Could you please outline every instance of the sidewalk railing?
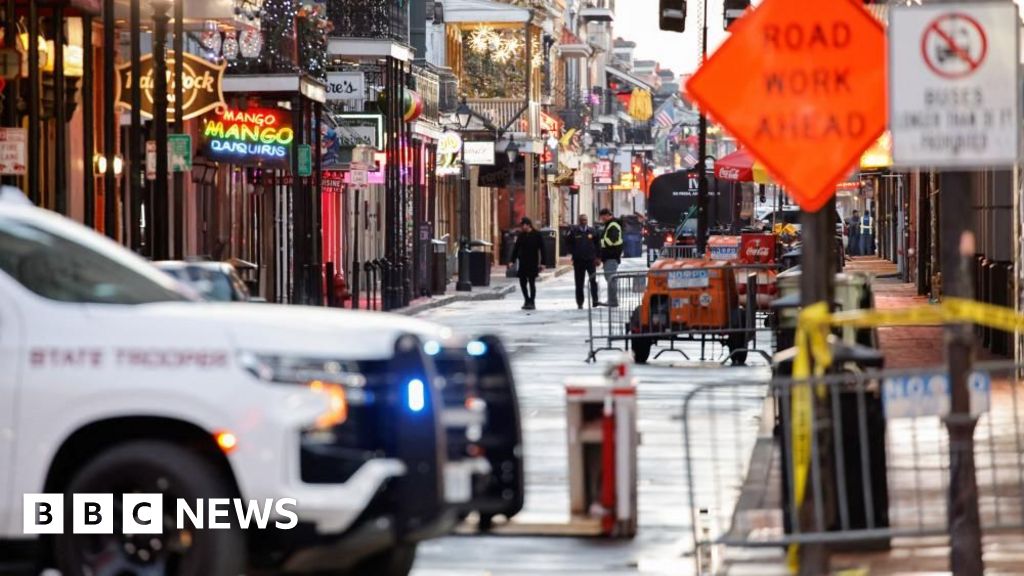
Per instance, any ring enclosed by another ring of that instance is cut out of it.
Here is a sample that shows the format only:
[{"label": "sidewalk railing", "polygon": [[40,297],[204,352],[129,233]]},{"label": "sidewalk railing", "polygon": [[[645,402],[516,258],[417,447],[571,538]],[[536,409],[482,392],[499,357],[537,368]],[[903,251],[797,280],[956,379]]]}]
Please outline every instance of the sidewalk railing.
[{"label": "sidewalk railing", "polygon": [[[813,544],[870,549],[886,548],[892,538],[949,535],[948,485],[951,465],[966,447],[949,443],[943,418],[949,412],[948,381],[944,367],[911,371],[854,371],[808,380],[776,379],[769,383],[727,382],[698,386],[685,397],[683,412],[686,475],[698,573],[714,573],[708,564],[724,547],[778,547]],[[976,364],[970,379],[972,413],[979,417],[974,436],[981,525],[987,533],[1024,529],[1024,447],[1022,366],[1009,363]],[[804,434],[793,423],[803,418],[812,423]]]},{"label": "sidewalk railing", "polygon": [[[667,352],[676,352],[688,359],[699,352],[701,361],[711,358],[743,365],[749,353],[759,354],[767,361],[771,346],[773,326],[770,305],[775,296],[775,267],[765,265],[746,265],[709,262],[656,270],[618,273],[610,277],[606,294],[617,293],[617,306],[589,307],[589,353],[587,361],[595,361],[599,352],[631,348],[637,362],[645,363],[653,347],[663,343],[668,346],[656,352],[655,359]],[[676,347],[681,343],[690,343],[692,347]]]}]

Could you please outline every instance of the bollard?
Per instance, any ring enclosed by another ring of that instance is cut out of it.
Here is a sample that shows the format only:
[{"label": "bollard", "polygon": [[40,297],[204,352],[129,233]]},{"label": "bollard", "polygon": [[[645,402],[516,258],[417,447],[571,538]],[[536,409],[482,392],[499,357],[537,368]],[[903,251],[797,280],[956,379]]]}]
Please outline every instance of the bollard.
[{"label": "bollard", "polygon": [[566,382],[567,419],[570,483],[570,512],[575,522],[595,522],[604,536],[632,538],[637,532],[637,449],[638,445],[635,384],[629,373],[630,360],[624,359],[611,365],[602,377],[574,378]]}]

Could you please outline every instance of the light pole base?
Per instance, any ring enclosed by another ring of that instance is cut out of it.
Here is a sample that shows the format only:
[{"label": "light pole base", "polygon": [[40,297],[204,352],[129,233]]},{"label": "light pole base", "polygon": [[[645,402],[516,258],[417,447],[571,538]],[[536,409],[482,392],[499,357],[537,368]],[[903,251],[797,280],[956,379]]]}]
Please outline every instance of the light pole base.
[{"label": "light pole base", "polygon": [[461,292],[468,292],[472,291],[472,284],[470,278],[469,250],[463,248],[459,254],[459,263],[458,279],[456,285],[456,291]]}]

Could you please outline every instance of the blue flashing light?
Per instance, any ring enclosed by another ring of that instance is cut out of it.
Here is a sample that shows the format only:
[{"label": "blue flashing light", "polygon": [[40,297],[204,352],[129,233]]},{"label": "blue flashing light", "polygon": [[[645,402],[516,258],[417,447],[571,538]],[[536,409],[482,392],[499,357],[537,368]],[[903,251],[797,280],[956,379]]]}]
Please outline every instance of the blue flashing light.
[{"label": "blue flashing light", "polygon": [[442,348],[439,342],[435,340],[431,340],[424,343],[423,349],[425,354],[429,356],[436,356],[441,352]]},{"label": "blue flashing light", "polygon": [[476,357],[482,356],[487,353],[488,347],[483,341],[475,340],[468,343],[466,348],[468,355]]},{"label": "blue flashing light", "polygon": [[417,413],[423,411],[426,406],[426,394],[425,385],[422,380],[417,378],[408,382],[407,387],[407,404],[409,409],[413,412]]}]

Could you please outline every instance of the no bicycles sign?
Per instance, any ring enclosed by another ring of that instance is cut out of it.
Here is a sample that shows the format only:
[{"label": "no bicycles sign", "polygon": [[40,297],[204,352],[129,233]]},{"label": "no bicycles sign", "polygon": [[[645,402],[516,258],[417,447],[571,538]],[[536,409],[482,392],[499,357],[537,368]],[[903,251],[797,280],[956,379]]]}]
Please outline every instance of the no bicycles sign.
[{"label": "no bicycles sign", "polygon": [[900,166],[948,168],[1011,166],[1018,158],[1020,117],[1018,91],[1019,28],[1015,3],[976,3],[892,7],[890,25],[890,72],[889,108],[892,133],[894,162]]}]

